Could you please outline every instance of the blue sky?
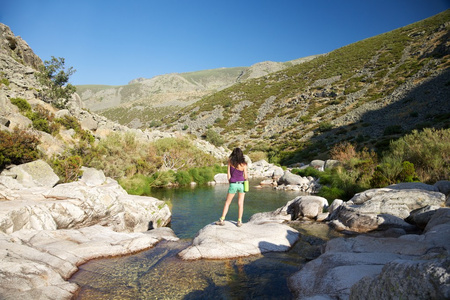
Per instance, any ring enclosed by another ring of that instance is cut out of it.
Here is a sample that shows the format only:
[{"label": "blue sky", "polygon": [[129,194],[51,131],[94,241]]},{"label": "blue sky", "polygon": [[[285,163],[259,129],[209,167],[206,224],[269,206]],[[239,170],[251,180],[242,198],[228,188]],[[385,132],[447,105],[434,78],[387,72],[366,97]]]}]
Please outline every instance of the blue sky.
[{"label": "blue sky", "polygon": [[450,8],[450,0],[379,0],[375,1],[355,0],[221,0],[158,0],[128,0],[124,1],[108,0],[4,0],[0,12],[0,22],[9,26],[15,35],[20,35],[43,60],[49,60],[52,56],[65,58],[67,66],[73,66],[77,71],[71,78],[71,84],[94,84],[123,85],[138,77],[150,78],[157,75],[188,72],[225,67],[249,66],[258,62],[267,61],[283,62],[316,54],[326,53],[351,43],[401,27],[429,17]]}]

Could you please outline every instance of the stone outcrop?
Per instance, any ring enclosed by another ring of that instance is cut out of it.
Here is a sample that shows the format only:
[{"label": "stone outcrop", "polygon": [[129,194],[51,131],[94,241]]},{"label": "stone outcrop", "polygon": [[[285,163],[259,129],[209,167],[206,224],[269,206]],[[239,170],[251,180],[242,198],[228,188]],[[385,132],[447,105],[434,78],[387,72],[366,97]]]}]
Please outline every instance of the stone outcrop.
[{"label": "stone outcrop", "polygon": [[[77,270],[77,266],[93,258],[127,254],[149,248],[162,239],[177,240],[171,229],[162,227],[170,221],[171,215],[169,208],[164,202],[154,198],[128,195],[115,180],[105,177],[103,172],[94,169],[84,168],[84,174],[78,182],[54,185],[57,177],[43,160],[15,167],[0,174],[0,276],[2,283],[0,287],[0,299],[71,299],[78,287],[65,281]],[[44,173],[40,179],[36,167]]]},{"label": "stone outcrop", "polygon": [[79,181],[57,185],[51,188],[43,186],[38,186],[26,188],[14,179],[8,176],[0,175],[0,196],[3,200],[0,204],[0,232],[11,233],[22,229],[47,230],[78,228],[98,224],[110,227],[117,231],[139,232],[148,230],[150,226],[155,228],[166,225],[170,220],[171,213],[167,205],[162,201],[155,198],[130,195],[114,180],[104,177],[103,172],[91,169],[85,169],[85,173]]},{"label": "stone outcrop", "polygon": [[52,169],[47,163],[42,160],[37,160],[32,162],[24,164],[18,166],[14,166],[9,169],[2,172],[0,176],[8,176],[16,180],[19,184],[25,188],[42,187],[47,187],[51,188],[57,184],[60,178],[54,173]]},{"label": "stone outcrop", "polygon": [[243,224],[242,227],[237,227],[235,223],[226,221],[224,226],[210,224],[203,228],[197,235],[193,241],[191,246],[179,253],[179,256],[184,260],[207,259],[222,259],[242,257],[259,254],[267,252],[287,251],[298,240],[299,236],[298,231],[284,224],[274,223],[257,224],[250,222]]},{"label": "stone outcrop", "polygon": [[433,216],[422,235],[408,234],[397,237],[378,237],[374,235],[361,235],[354,238],[337,238],[327,242],[324,252],[320,257],[308,263],[297,273],[289,279],[289,285],[299,299],[318,297],[326,299],[448,299],[450,295],[450,274],[449,267],[450,241],[448,237],[450,233],[450,208],[442,208]]},{"label": "stone outcrop", "polygon": [[24,40],[19,36],[15,36],[8,26],[4,24],[0,23],[0,52],[4,53],[8,56],[12,57],[24,63],[24,65],[32,68],[36,70],[42,65],[42,60],[38,57]]},{"label": "stone outcrop", "polygon": [[296,190],[305,192],[310,193],[314,193],[318,191],[320,187],[320,185],[317,180],[310,176],[304,177],[299,175],[293,174],[288,170],[286,170],[283,175],[278,181],[277,189],[292,190]]},{"label": "stone outcrop", "polygon": [[336,208],[330,216],[330,224],[338,230],[347,230],[357,232],[367,232],[379,229],[395,227],[402,228],[406,230],[414,229],[414,226],[404,221],[410,214],[414,210],[428,206],[441,207],[445,206],[445,195],[436,191],[431,191],[428,189],[433,189],[433,186],[415,184],[414,186],[408,185],[399,185],[391,187],[376,189],[371,189],[355,195],[352,199]]},{"label": "stone outcrop", "polygon": [[282,176],[284,172],[282,168],[269,163],[264,160],[260,160],[252,163],[249,165],[248,170],[251,177],[256,178],[270,178],[276,180]]}]

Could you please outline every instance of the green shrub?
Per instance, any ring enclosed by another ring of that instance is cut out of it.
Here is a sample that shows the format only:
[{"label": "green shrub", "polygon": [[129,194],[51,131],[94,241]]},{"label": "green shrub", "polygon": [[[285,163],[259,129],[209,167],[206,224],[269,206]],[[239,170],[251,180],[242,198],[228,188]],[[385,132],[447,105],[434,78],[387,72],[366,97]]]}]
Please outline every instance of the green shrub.
[{"label": "green shrub", "polygon": [[57,158],[53,158],[51,162],[55,172],[59,177],[61,181],[65,183],[70,182],[77,181],[78,177],[82,175],[81,169],[83,165],[83,161],[81,157],[77,155],[70,156],[66,156],[62,155]]},{"label": "green shrub", "polygon": [[189,173],[192,178],[192,180],[199,184],[204,184],[208,182],[213,181],[214,177],[214,173],[213,168],[209,167],[203,167],[199,168],[194,168],[189,170]]},{"label": "green shrub", "polygon": [[410,163],[412,162],[404,161],[402,164],[402,170],[399,175],[399,181],[402,182],[409,182],[418,181],[418,178],[415,171],[414,164]]},{"label": "green shrub", "polygon": [[163,124],[162,121],[158,120],[152,120],[149,125],[150,128],[154,127],[158,127],[162,125]]},{"label": "green shrub", "polygon": [[25,99],[21,98],[11,98],[10,100],[12,104],[18,107],[20,111],[20,112],[24,113],[28,111],[31,111],[31,107],[29,103]]},{"label": "green shrub", "polygon": [[450,177],[450,156],[447,154],[450,153],[450,129],[434,129],[426,128],[422,131],[413,130],[411,134],[406,135],[398,140],[391,142],[388,152],[384,155],[387,157],[396,157],[401,161],[408,161],[414,165],[418,179],[423,182],[433,183],[440,180],[448,180]]},{"label": "green shrub", "polygon": [[203,182],[203,178],[201,176],[198,168],[193,168],[188,171],[191,176],[193,180],[194,181],[198,183]]},{"label": "green shrub", "polygon": [[5,131],[0,131],[0,170],[4,169],[4,167],[10,164],[21,164],[33,161],[39,158],[41,154],[37,147],[39,143],[39,139],[32,133],[28,131],[20,129],[16,127],[13,132]]},{"label": "green shrub", "polygon": [[214,164],[213,168],[214,174],[225,173],[227,173],[227,166],[225,165],[222,166],[217,164]]},{"label": "green shrub", "polygon": [[223,145],[224,143],[224,141],[221,135],[215,131],[211,129],[208,129],[205,134],[206,140],[207,141],[214,145],[218,147]]},{"label": "green shrub", "polygon": [[178,171],[175,176],[176,180],[176,182],[180,185],[187,185],[191,183],[193,179],[192,178],[192,177],[188,171],[185,171],[181,170],[183,171]]},{"label": "green shrub", "polygon": [[345,198],[345,194],[346,194],[344,190],[340,188],[336,187],[323,186],[320,190],[318,194],[318,195],[327,199],[329,203],[336,199],[341,199]]},{"label": "green shrub", "polygon": [[77,133],[81,131],[81,126],[78,120],[74,116],[66,115],[65,116],[61,118],[55,119],[55,121],[63,126],[67,129],[72,129]]},{"label": "green shrub", "polygon": [[9,86],[10,84],[9,80],[6,78],[2,78],[0,81],[0,87],[3,83],[5,86]]},{"label": "green shrub", "polygon": [[310,176],[316,178],[320,178],[323,172],[320,171],[312,167],[308,167],[304,169],[292,169],[292,173],[303,177]]},{"label": "green shrub", "polygon": [[176,180],[175,172],[171,170],[167,170],[169,171],[161,171],[154,173],[151,177],[151,181],[150,186],[157,187],[163,187],[171,184],[177,181]]},{"label": "green shrub", "polygon": [[149,177],[145,176],[141,174],[137,174],[129,178],[125,177],[118,180],[119,184],[126,190],[128,194],[137,195],[144,195],[148,196],[151,195],[151,184],[153,180]]},{"label": "green shrub", "polygon": [[260,161],[263,160],[268,161],[268,156],[266,152],[262,151],[255,151],[248,154],[252,162]]},{"label": "green shrub", "polygon": [[43,131],[47,133],[51,133],[48,121],[45,119],[43,119],[38,117],[32,120],[33,129],[34,127],[36,130]]}]

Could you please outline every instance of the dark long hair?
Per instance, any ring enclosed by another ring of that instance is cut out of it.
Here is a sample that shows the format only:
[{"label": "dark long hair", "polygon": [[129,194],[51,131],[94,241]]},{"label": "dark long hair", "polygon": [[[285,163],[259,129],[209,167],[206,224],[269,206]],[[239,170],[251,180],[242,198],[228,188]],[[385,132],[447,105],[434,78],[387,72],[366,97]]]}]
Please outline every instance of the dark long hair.
[{"label": "dark long hair", "polygon": [[234,148],[229,158],[230,164],[235,168],[236,168],[241,164],[246,164],[246,163],[243,152],[242,151],[240,148]]}]

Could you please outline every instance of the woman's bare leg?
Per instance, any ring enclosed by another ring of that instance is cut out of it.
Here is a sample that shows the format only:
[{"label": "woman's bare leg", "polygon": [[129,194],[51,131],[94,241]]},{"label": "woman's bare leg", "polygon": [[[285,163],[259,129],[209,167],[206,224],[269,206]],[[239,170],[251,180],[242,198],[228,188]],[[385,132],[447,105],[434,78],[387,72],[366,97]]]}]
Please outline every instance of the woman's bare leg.
[{"label": "woman's bare leg", "polygon": [[232,201],[235,194],[232,194],[228,193],[226,198],[226,202],[225,202],[223,210],[222,216],[221,220],[222,219],[224,220],[228,212],[229,207]]},{"label": "woman's bare leg", "polygon": [[244,201],[245,193],[238,193],[238,221],[242,221],[243,212],[244,208]]}]

